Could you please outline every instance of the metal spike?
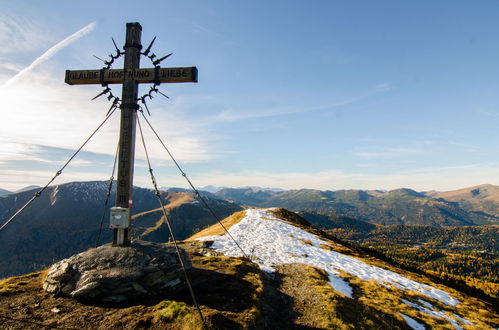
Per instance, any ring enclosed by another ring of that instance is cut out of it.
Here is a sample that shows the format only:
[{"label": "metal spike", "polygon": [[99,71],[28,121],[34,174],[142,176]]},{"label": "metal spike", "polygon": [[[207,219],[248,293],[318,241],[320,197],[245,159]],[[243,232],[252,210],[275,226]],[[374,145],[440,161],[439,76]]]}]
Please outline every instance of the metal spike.
[{"label": "metal spike", "polygon": [[92,56],[103,62],[106,64],[107,62],[104,60],[95,55]]},{"label": "metal spike", "polygon": [[118,54],[118,55],[122,53],[121,52],[119,48],[118,48],[116,43],[113,37],[112,40],[112,41],[115,47]]},{"label": "metal spike", "polygon": [[103,95],[108,93],[110,90],[111,89],[107,87],[106,89],[105,89],[100,93],[90,100],[92,100],[92,101]]},{"label": "metal spike", "polygon": [[150,117],[151,115],[151,114],[147,106],[146,102],[143,102],[144,105],[146,109],[148,114],[149,114]]},{"label": "metal spike", "polygon": [[152,40],[148,47],[146,49],[143,53],[143,55],[147,56],[150,51],[151,48],[156,39],[156,35]]},{"label": "metal spike", "polygon": [[172,55],[174,53],[171,53],[153,62],[153,65],[157,65],[161,63],[160,62]]},{"label": "metal spike", "polygon": [[114,102],[113,103],[106,114],[106,118],[109,114],[113,109],[116,105]]},{"label": "metal spike", "polygon": [[168,99],[170,99],[167,95],[163,93],[159,90],[157,88],[156,92],[162,95]]}]

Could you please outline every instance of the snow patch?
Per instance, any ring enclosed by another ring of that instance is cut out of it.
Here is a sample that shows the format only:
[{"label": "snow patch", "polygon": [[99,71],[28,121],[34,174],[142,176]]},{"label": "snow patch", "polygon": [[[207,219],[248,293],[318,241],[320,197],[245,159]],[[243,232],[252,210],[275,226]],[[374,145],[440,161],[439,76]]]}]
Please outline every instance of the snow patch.
[{"label": "snow patch", "polygon": [[[430,303],[423,301],[426,303],[425,306],[432,306],[428,308],[401,298],[402,302],[416,309],[421,312],[429,315],[436,318],[441,318],[445,319],[450,323],[451,323],[454,328],[458,330],[462,330],[463,329],[456,320],[452,318],[446,314],[442,311],[436,310]],[[471,322],[454,314],[452,315],[462,323],[472,325]],[[418,301],[423,302],[422,299]]]},{"label": "snow patch", "polygon": [[52,207],[56,202],[57,200],[57,196],[59,189],[59,185],[56,185],[50,196],[50,202]]},{"label": "snow patch", "polygon": [[469,325],[473,325],[473,323],[468,320],[463,318],[456,314],[452,313],[452,316],[459,321],[464,324]]},{"label": "snow patch", "polygon": [[[247,209],[245,218],[230,228],[229,232],[241,247],[262,270],[269,272],[274,272],[277,265],[295,263],[301,263],[320,268],[328,273],[332,287],[350,297],[352,290],[346,281],[337,275],[342,271],[366,281],[374,280],[383,285],[387,286],[392,285],[402,290],[411,290],[455,307],[460,301],[452,297],[446,292],[425,284],[420,283],[388,270],[367,264],[359,259],[336,252],[320,248],[321,244],[328,245],[329,243],[310,233],[275,217],[269,210]],[[244,255],[228,235],[224,235],[199,238],[198,240],[209,240],[214,241],[212,248],[228,256],[239,257]]]},{"label": "snow patch", "polygon": [[342,278],[332,274],[329,274],[329,284],[337,291],[349,297],[350,298],[352,298],[352,293],[353,293],[352,289],[347,281],[346,281]]},{"label": "snow patch", "polygon": [[434,309],[433,305],[430,303],[422,299],[418,299],[418,302],[424,306],[430,309]]},{"label": "snow patch", "polygon": [[411,328],[415,330],[425,330],[425,326],[412,318],[402,313],[399,314],[402,316],[402,317]]}]

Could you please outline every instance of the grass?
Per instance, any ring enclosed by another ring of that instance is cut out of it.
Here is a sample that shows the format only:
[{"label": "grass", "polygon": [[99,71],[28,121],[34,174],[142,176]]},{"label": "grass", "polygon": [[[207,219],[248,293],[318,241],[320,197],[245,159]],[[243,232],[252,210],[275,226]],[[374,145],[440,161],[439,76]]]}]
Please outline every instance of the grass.
[{"label": "grass", "polygon": [[204,329],[203,324],[197,312],[193,307],[189,306],[183,302],[165,300],[156,305],[154,315],[154,322],[159,323],[166,323],[165,328],[180,329]]},{"label": "grass", "polygon": [[313,245],[311,240],[309,239],[305,240],[303,239],[299,239],[300,242],[305,245]]},{"label": "grass", "polygon": [[323,250],[334,251],[334,248],[331,246],[327,244],[320,244],[320,248],[325,249]]},{"label": "grass", "polygon": [[6,279],[0,280],[0,295],[6,295],[14,293],[19,292],[23,289],[23,287],[27,286],[31,283],[29,280],[40,276],[43,272],[36,272],[20,276],[12,277]]},{"label": "grass", "polygon": [[[225,231],[220,224],[216,224],[204,229],[187,239],[189,241],[198,239],[202,237],[210,236],[221,235],[225,233]],[[227,218],[221,221],[227,230],[232,226],[236,224],[242,220],[246,215],[246,211],[240,211],[233,214]]]},{"label": "grass", "polygon": [[[325,271],[310,266],[308,269],[309,276],[307,280],[311,283],[322,296],[322,326],[325,328],[348,329],[369,329],[373,328],[390,329],[406,329],[407,325],[398,312],[405,305],[400,302],[398,296],[394,295],[393,292],[373,281],[364,281],[357,278],[348,276],[346,273],[341,273],[340,276],[347,279],[354,291],[353,298],[349,298],[339,293],[332,288],[329,283],[329,276]],[[365,290],[370,293],[369,297],[365,297]]]},{"label": "grass", "polygon": [[310,228],[310,223],[302,217],[299,215],[293,212],[287,210],[283,208],[278,208],[271,211],[270,211],[274,216],[282,220],[296,224],[297,224],[301,227]]},{"label": "grass", "polygon": [[455,329],[447,320],[431,316],[405,304],[400,299],[405,299],[414,303],[421,299],[431,303],[437,311],[441,311],[452,318],[452,312],[472,322],[474,326],[459,324],[465,329],[492,329],[497,328],[497,315],[492,312],[490,307],[477,299],[464,297],[457,297],[463,302],[454,308],[432,299],[414,292],[403,291],[393,287],[388,288],[373,280],[368,282],[341,272],[340,276],[347,280],[353,289],[353,298],[349,298],[336,291],[330,286],[328,273],[315,267],[305,266],[308,274],[307,280],[320,296],[321,305],[319,308],[322,312],[316,321],[321,328],[348,329],[369,329],[373,328],[392,329],[407,329],[407,324],[399,313],[403,313],[429,328],[434,329]]},{"label": "grass", "polygon": [[[262,299],[264,288],[262,276],[261,272],[257,266],[245,258],[236,258],[224,256],[203,256],[196,259],[193,266],[207,270],[212,271],[212,280],[206,283],[214,292],[219,292],[214,296],[208,299],[216,299],[217,303],[203,304],[203,297],[199,297],[202,307],[202,311],[207,323],[207,328],[252,328],[256,322],[261,312]],[[199,319],[196,310],[191,307],[188,312],[191,317]],[[220,308],[214,307],[218,304],[226,307]],[[183,322],[187,322],[185,317],[181,317]],[[239,297],[235,301],[233,297]],[[230,308],[226,309],[228,303]]]}]

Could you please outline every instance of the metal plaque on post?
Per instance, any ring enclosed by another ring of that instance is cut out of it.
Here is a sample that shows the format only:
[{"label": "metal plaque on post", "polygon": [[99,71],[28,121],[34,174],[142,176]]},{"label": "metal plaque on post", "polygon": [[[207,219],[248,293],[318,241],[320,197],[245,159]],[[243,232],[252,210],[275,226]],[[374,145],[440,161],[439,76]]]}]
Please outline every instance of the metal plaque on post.
[{"label": "metal plaque on post", "polygon": [[110,210],[110,228],[113,229],[125,229],[129,227],[129,225],[130,209],[121,207],[112,207]]}]

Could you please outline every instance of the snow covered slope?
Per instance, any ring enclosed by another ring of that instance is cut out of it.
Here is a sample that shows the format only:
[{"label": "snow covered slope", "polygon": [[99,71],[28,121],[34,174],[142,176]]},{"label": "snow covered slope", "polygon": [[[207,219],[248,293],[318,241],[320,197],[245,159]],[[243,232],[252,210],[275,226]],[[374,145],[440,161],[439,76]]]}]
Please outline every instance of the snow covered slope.
[{"label": "snow covered slope", "polygon": [[[248,209],[244,218],[239,222],[230,227],[229,232],[246,254],[266,272],[274,272],[277,265],[299,263],[323,269],[329,276],[329,283],[337,291],[352,299],[353,288],[342,274],[347,274],[365,281],[375,281],[390,290],[398,289],[416,294],[423,298],[440,302],[450,310],[461,302],[447,292],[427,284],[421,283],[393,271],[372,265],[354,257],[333,251],[335,243],[325,240],[291,223],[279,219],[273,213],[274,209]],[[446,319],[454,328],[461,329],[461,325],[471,325],[471,322],[458,315],[439,310],[431,304],[423,299],[417,300],[420,304],[401,299],[402,303],[431,317]],[[204,241],[215,241],[210,247],[228,256],[237,257],[243,256],[242,252],[229,235],[225,234],[198,238]],[[417,322],[402,314],[409,326],[415,328],[420,328]]]}]

